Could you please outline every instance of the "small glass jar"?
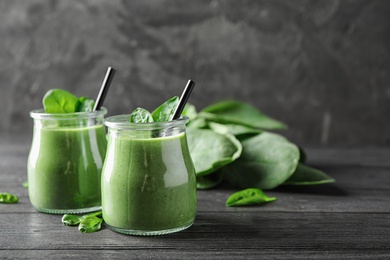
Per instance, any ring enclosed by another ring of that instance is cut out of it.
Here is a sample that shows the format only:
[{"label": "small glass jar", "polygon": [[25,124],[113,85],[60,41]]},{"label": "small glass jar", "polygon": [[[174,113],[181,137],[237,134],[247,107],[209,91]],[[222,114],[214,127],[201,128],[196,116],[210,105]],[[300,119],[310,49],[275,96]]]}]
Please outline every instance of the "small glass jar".
[{"label": "small glass jar", "polygon": [[102,174],[102,208],[104,221],[109,228],[116,232],[132,235],[161,235],[181,231],[192,225],[195,219],[197,206],[196,189],[196,179],[194,167],[188,148],[185,130],[189,118],[185,117],[175,120],[166,122],[146,123],[139,124],[129,122],[130,115],[120,115],[107,118],[105,123],[108,128],[108,146]]},{"label": "small glass jar", "polygon": [[101,190],[100,183],[107,142],[104,124],[104,116],[108,111],[104,108],[98,111],[57,114],[45,113],[43,109],[31,111],[30,115],[34,121],[34,129],[33,138],[28,160],[28,169],[29,197],[32,204],[38,211],[52,214],[83,213],[101,210]]}]

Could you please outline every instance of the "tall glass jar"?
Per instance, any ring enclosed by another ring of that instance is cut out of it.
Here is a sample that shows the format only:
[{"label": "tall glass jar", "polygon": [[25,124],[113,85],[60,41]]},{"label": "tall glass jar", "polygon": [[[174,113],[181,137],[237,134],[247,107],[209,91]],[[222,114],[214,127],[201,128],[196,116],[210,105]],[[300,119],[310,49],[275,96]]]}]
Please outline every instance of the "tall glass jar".
[{"label": "tall glass jar", "polygon": [[161,235],[176,232],[187,228],[192,225],[195,219],[197,206],[196,189],[196,178],[194,168],[189,151],[185,132],[186,128],[187,117],[167,122],[163,122],[136,124],[129,122],[130,115],[121,115],[108,118],[105,122],[109,135],[107,152],[102,175],[102,208],[104,221],[110,229],[120,233],[134,235]]},{"label": "tall glass jar", "polygon": [[101,206],[101,189],[100,185],[101,175],[107,144],[104,124],[104,116],[107,112],[105,107],[98,111],[73,113],[55,114],[45,113],[43,109],[31,111],[30,115],[34,121],[34,129],[33,138],[28,160],[28,171],[29,195],[31,203],[38,211],[55,214],[74,213],[82,213],[100,210]]}]

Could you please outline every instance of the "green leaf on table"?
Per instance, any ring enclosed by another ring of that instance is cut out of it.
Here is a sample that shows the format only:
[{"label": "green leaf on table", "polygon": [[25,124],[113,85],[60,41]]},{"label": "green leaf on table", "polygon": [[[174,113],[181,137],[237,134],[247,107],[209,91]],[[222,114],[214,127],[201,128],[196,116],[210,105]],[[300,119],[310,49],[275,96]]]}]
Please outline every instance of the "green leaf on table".
[{"label": "green leaf on table", "polygon": [[102,226],[103,219],[93,215],[91,215],[82,219],[80,223],[78,228],[80,232],[86,233],[90,233],[95,232],[101,229],[101,224]]},{"label": "green leaf on table", "polygon": [[9,204],[13,204],[18,202],[19,200],[19,198],[17,196],[10,193],[0,193],[0,203]]},{"label": "green leaf on table", "polygon": [[276,199],[276,197],[269,197],[261,190],[257,188],[250,188],[236,192],[229,196],[229,197],[226,202],[227,207],[228,206],[242,206],[256,204],[263,204],[277,200]]},{"label": "green leaf on table", "polygon": [[182,112],[183,113],[181,114],[186,116],[191,120],[195,119],[197,117],[197,113],[198,114],[195,106],[189,103],[186,103],[186,104]]},{"label": "green leaf on table", "polygon": [[80,97],[79,100],[79,106],[77,110],[77,112],[89,112],[93,111],[94,105],[95,105],[95,101],[94,100],[87,97]]},{"label": "green leaf on table", "polygon": [[162,122],[169,121],[171,120],[179,101],[179,97],[175,96],[165,102],[157,108],[151,113],[153,118],[154,122]]},{"label": "green leaf on table", "polygon": [[209,120],[220,123],[229,124],[237,124],[244,125],[249,127],[272,130],[273,129],[283,129],[287,128],[285,124],[269,117],[264,114],[256,108],[246,103],[235,101],[223,101],[212,105],[205,108],[200,112],[199,116],[204,117]]},{"label": "green leaf on table", "polygon": [[232,135],[228,133],[226,134],[220,134],[208,129],[202,129],[192,128],[187,130],[187,136],[188,144],[192,160],[193,160],[197,176],[201,176],[209,174],[234,161],[241,155],[242,149],[241,143]]},{"label": "green leaf on table", "polygon": [[28,185],[28,181],[26,181],[22,183],[22,185],[24,188],[28,188],[29,184]]},{"label": "green leaf on table", "polygon": [[243,188],[247,188],[254,187],[262,189],[272,189],[284,183],[294,172],[298,164],[299,158],[299,150],[297,146],[289,141],[285,138],[277,134],[267,132],[263,132],[260,134],[242,141],[243,150],[241,156],[234,162],[221,169],[224,175],[224,179],[236,186]]},{"label": "green leaf on table", "polygon": [[196,181],[197,179],[197,188],[200,189],[210,189],[216,186],[222,182],[223,178],[222,172],[218,171],[216,172],[214,172],[208,175],[201,176],[197,176]]},{"label": "green leaf on table", "polygon": [[284,182],[284,185],[315,185],[335,182],[335,179],[329,176],[321,170],[310,167],[301,163],[299,163],[295,171],[291,177]]},{"label": "green leaf on table", "polygon": [[73,226],[78,225],[81,221],[83,217],[82,215],[65,214],[62,218],[62,223],[65,225],[69,226]]},{"label": "green leaf on table", "polygon": [[[81,232],[88,233],[96,231],[100,229],[101,227],[101,222],[103,222],[102,217],[101,219],[102,213],[102,211],[97,211],[99,212],[95,212],[84,215],[67,214],[63,215],[62,219],[62,223],[68,226],[74,226],[79,225],[79,229]],[[100,219],[100,226],[98,223]]]},{"label": "green leaf on table", "polygon": [[45,95],[43,99],[43,105],[46,113],[72,113],[77,112],[78,107],[79,109],[80,102],[78,98],[69,92],[64,90],[58,89],[50,89]]},{"label": "green leaf on table", "polygon": [[141,108],[137,108],[131,113],[130,118],[130,122],[135,123],[149,123],[154,122],[152,116],[148,110]]}]

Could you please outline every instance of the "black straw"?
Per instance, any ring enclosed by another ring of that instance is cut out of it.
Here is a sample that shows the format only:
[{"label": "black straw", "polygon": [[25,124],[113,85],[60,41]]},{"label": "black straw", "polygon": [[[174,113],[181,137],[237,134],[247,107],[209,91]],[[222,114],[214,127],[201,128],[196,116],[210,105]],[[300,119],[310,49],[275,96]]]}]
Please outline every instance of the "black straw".
[{"label": "black straw", "polygon": [[182,112],[191,94],[193,88],[195,84],[195,82],[190,79],[189,79],[185,88],[179,100],[179,102],[173,115],[172,120],[174,120],[180,118]]},{"label": "black straw", "polygon": [[93,109],[94,111],[99,110],[103,104],[104,100],[106,96],[111,83],[115,73],[115,69],[111,67],[108,67],[104,80],[100,89],[100,91],[96,100],[95,105]]}]

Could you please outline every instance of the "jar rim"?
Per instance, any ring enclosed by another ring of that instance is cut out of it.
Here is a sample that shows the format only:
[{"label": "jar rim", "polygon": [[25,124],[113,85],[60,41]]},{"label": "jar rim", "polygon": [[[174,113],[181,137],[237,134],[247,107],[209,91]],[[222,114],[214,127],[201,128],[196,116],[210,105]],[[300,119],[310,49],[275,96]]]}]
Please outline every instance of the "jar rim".
[{"label": "jar rim", "polygon": [[92,118],[100,116],[105,116],[103,115],[107,114],[107,110],[105,107],[101,107],[100,110],[87,112],[62,113],[46,113],[44,109],[43,108],[30,111],[30,114],[31,118],[35,119],[54,120],[60,120],[79,119],[83,119]]},{"label": "jar rim", "polygon": [[187,116],[183,116],[178,119],[177,119],[170,121],[159,122],[143,123],[134,123],[129,121],[130,117],[130,114],[124,114],[122,115],[117,115],[109,117],[104,120],[104,124],[109,128],[113,129],[130,130],[148,130],[163,129],[172,127],[176,127],[184,125],[190,120]]}]

